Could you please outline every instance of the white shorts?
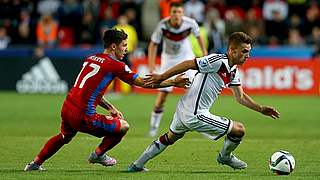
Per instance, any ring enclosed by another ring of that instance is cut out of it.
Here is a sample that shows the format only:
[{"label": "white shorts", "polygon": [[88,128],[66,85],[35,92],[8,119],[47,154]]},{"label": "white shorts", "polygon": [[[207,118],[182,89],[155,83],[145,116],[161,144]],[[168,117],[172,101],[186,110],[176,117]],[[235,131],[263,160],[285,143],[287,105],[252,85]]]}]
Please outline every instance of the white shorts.
[{"label": "white shorts", "polygon": [[186,117],[180,113],[175,112],[172,122],[170,126],[170,130],[174,133],[178,134],[182,134],[189,131],[196,131],[206,136],[211,139],[216,140],[223,136],[231,131],[233,125],[233,121],[228,119],[227,118],[214,115],[209,112],[198,114],[194,116],[190,116]]}]

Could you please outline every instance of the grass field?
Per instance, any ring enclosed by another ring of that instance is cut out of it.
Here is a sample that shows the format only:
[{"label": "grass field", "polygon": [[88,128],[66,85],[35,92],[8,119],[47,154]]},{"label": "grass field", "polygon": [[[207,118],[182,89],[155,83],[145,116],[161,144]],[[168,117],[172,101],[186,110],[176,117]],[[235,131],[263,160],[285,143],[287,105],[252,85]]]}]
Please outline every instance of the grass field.
[{"label": "grass field", "polygon": [[[91,165],[87,163],[86,159],[90,152],[94,150],[100,139],[84,134],[79,133],[72,142],[64,147],[43,165],[49,171],[43,172],[23,172],[24,165],[34,158],[48,138],[58,133],[60,125],[60,109],[65,95],[21,95],[9,92],[0,92],[0,152],[1,157],[0,166],[0,179],[131,179],[232,179],[319,179],[320,173],[320,142],[319,138],[320,114],[320,97],[258,96],[253,98],[260,103],[272,105],[278,108],[281,113],[281,118],[276,121],[238,105],[231,96],[221,96],[212,109],[215,114],[225,116],[231,119],[243,122],[246,126],[247,133],[243,142],[236,151],[236,155],[248,163],[248,169],[240,171],[235,171],[229,167],[218,165],[215,158],[223,143],[223,138],[215,143],[194,132],[188,134],[180,141],[147,164],[151,172],[143,173],[129,173],[125,172],[128,165],[139,156],[142,151],[154,140],[146,136],[149,124],[149,118],[155,95],[134,95],[122,96],[109,100],[122,111],[131,126],[129,131],[121,143],[108,153],[117,158],[118,164],[113,167],[104,167],[97,165]],[[269,170],[267,162],[272,153],[280,149],[290,151],[296,159],[296,168],[291,175],[284,177],[275,176]],[[179,96],[171,96],[167,103],[163,120],[161,124],[161,134],[168,129]]]}]

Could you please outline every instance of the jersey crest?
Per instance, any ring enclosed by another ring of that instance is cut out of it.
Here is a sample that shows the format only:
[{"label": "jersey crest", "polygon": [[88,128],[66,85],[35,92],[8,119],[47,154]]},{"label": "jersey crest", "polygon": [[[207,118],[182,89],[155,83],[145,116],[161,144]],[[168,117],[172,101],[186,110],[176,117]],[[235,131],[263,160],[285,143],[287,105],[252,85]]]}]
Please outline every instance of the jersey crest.
[{"label": "jersey crest", "polygon": [[221,67],[220,68],[217,73],[224,82],[225,85],[229,84],[235,77],[236,73],[236,69],[230,72],[228,72],[227,67],[226,69],[225,64],[222,63]]}]

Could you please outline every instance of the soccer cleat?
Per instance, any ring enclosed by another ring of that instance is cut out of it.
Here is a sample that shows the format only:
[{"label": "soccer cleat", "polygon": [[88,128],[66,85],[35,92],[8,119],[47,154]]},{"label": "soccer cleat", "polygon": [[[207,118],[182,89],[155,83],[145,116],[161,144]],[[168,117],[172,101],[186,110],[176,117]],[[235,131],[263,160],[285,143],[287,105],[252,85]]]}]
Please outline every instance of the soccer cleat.
[{"label": "soccer cleat", "polygon": [[45,169],[41,166],[37,164],[33,161],[30,162],[30,163],[25,166],[24,171],[44,171],[47,169]]},{"label": "soccer cleat", "polygon": [[224,157],[219,153],[217,157],[217,161],[219,164],[226,165],[230,166],[231,168],[238,169],[245,169],[247,166],[247,164],[243,161],[239,159],[232,154],[228,157]]},{"label": "soccer cleat", "polygon": [[113,158],[108,156],[105,154],[101,156],[96,155],[96,153],[94,152],[92,153],[91,153],[88,159],[88,162],[92,164],[93,164],[97,163],[102,165],[105,166],[113,166],[113,165],[117,164],[117,163],[116,159]]},{"label": "soccer cleat", "polygon": [[133,163],[129,165],[131,166],[128,167],[128,172],[145,172],[150,171],[148,169],[144,167],[140,168],[138,167]]}]

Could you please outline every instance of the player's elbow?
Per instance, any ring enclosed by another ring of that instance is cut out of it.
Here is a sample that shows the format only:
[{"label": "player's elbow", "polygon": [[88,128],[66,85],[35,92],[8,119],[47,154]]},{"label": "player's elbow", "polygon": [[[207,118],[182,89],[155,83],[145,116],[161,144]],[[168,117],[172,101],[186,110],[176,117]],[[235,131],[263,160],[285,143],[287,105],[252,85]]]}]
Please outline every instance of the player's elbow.
[{"label": "player's elbow", "polygon": [[127,133],[128,129],[129,131],[130,126],[127,121],[123,120],[121,120],[121,128],[120,129],[122,133]]}]

